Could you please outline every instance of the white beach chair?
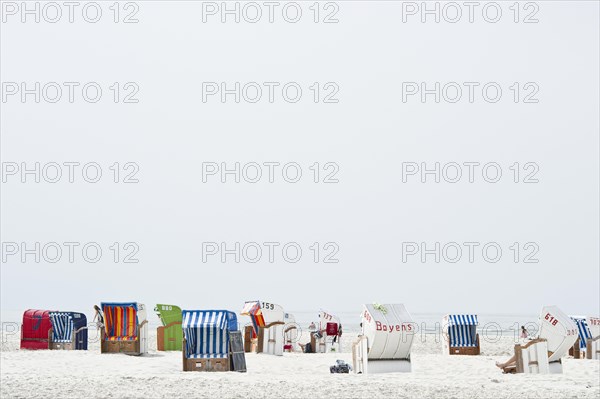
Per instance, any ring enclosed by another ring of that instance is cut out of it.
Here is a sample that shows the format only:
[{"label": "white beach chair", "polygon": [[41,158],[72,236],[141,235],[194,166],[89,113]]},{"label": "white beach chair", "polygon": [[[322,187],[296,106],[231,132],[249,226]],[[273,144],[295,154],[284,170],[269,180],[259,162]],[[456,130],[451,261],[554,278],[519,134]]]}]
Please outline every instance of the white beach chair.
[{"label": "white beach chair", "polygon": [[255,301],[247,301],[244,305],[241,315],[249,316],[251,320],[253,328],[257,341],[256,349],[257,353],[262,353],[271,354],[279,356],[283,356],[284,340],[285,312],[281,306],[269,302]]},{"label": "white beach chair", "polygon": [[358,340],[353,344],[353,369],[357,373],[411,372],[410,352],[416,329],[413,319],[402,304],[394,304],[376,305],[366,304],[362,314],[362,333]]},{"label": "white beach chair", "polygon": [[562,357],[566,355],[577,339],[578,337],[577,327],[573,320],[563,312],[557,306],[546,306],[542,308],[539,320],[540,325],[538,338],[531,341],[524,345],[515,344],[515,363],[503,368],[504,373],[562,373]]},{"label": "white beach chair", "polygon": [[586,340],[586,359],[600,359],[600,317],[595,317],[589,316],[587,319],[587,325],[592,336]]},{"label": "white beach chair", "polygon": [[319,332],[320,338],[315,339],[314,349],[315,353],[328,353],[333,351],[337,352],[341,352],[341,337],[339,333],[342,327],[339,317],[327,311],[320,310],[319,315]]}]

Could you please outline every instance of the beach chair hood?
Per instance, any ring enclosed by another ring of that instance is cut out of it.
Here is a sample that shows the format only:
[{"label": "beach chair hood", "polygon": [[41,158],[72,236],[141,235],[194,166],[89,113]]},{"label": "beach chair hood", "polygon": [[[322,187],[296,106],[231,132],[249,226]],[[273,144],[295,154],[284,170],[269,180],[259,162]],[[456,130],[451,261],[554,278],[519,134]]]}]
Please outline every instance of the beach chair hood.
[{"label": "beach chair hood", "polygon": [[172,323],[177,322],[182,322],[182,312],[181,308],[175,305],[157,304],[155,310],[163,326],[166,326]]},{"label": "beach chair hood", "polygon": [[552,352],[548,359],[549,362],[557,361],[565,355],[574,344],[579,336],[577,326],[572,319],[556,306],[546,306],[542,308],[539,322],[540,326],[539,337],[547,340],[547,347],[549,352]]},{"label": "beach chair hood", "polygon": [[250,317],[256,334],[258,331],[259,327],[267,327],[272,323],[285,323],[285,312],[281,306],[269,302],[253,301],[246,301],[242,310],[241,315]]},{"label": "beach chair hood", "polygon": [[319,312],[319,320],[322,328],[326,328],[327,324],[330,323],[334,323],[338,325],[342,323],[340,323],[340,318],[331,312],[321,309]]},{"label": "beach chair hood", "polygon": [[398,359],[409,359],[413,340],[416,329],[414,322],[411,316],[407,311],[403,304],[386,304],[382,305],[366,304],[363,310],[362,317],[363,335],[367,337],[368,347],[368,360],[385,359],[393,360]]},{"label": "beach chair hood", "polygon": [[453,347],[473,347],[477,345],[477,334],[476,330],[478,323],[477,315],[469,314],[450,314],[445,316],[444,315],[442,327],[448,332],[449,345]]}]

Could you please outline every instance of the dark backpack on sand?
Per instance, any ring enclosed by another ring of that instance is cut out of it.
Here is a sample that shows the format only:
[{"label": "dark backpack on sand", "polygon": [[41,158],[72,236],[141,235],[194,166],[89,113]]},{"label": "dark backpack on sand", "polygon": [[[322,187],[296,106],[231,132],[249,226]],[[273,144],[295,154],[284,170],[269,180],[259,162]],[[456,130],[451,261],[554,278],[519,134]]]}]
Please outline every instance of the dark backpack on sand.
[{"label": "dark backpack on sand", "polygon": [[313,353],[312,346],[312,345],[310,342],[306,344],[304,349],[304,353]]}]

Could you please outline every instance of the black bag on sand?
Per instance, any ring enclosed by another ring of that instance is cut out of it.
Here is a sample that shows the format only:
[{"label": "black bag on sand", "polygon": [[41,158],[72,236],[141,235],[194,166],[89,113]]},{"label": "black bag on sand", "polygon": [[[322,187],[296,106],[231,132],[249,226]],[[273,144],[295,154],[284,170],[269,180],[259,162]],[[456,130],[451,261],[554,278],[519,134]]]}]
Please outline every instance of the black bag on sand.
[{"label": "black bag on sand", "polygon": [[312,345],[310,342],[306,344],[304,349],[304,353],[313,353],[312,346]]}]

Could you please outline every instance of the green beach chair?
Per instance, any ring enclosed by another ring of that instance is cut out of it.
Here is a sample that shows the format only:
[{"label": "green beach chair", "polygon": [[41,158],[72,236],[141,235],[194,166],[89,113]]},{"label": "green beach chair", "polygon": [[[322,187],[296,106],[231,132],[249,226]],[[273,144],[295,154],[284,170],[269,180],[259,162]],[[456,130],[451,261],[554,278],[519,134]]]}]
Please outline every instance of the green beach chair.
[{"label": "green beach chair", "polygon": [[182,351],[182,346],[183,335],[182,332],[182,310],[177,306],[173,305],[157,304],[155,310],[163,325],[157,328],[157,350],[162,351]]}]

